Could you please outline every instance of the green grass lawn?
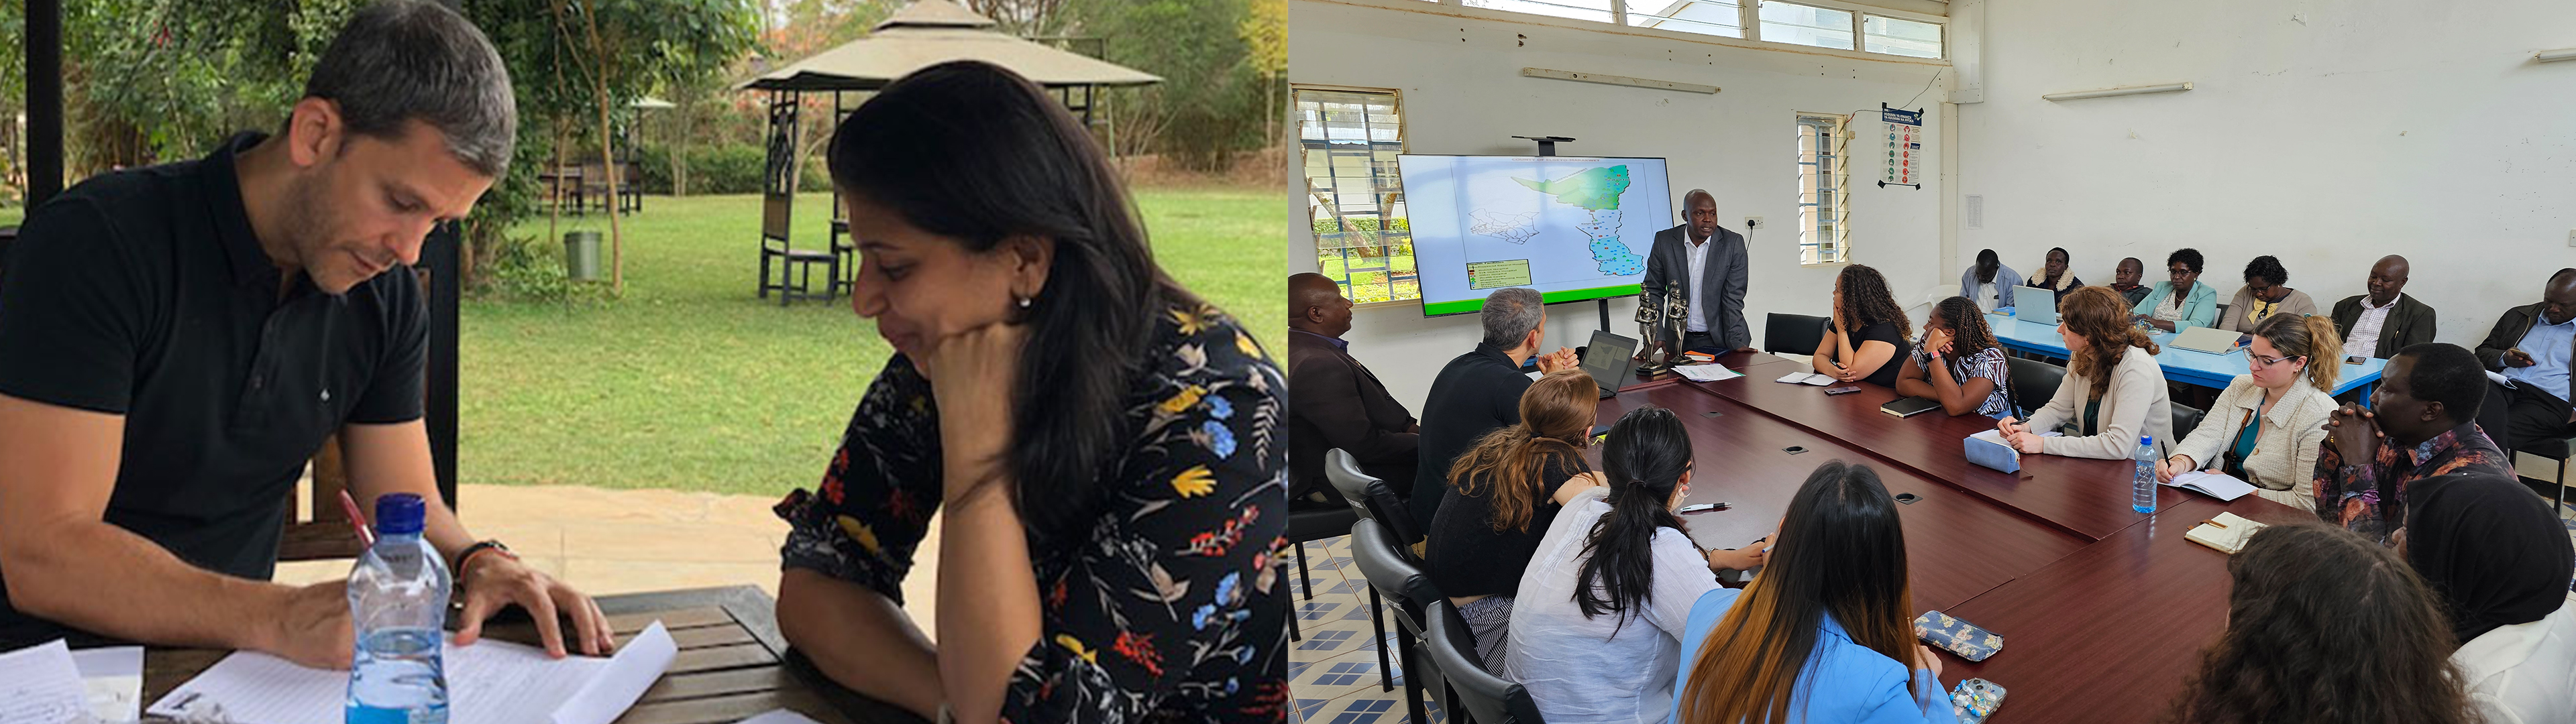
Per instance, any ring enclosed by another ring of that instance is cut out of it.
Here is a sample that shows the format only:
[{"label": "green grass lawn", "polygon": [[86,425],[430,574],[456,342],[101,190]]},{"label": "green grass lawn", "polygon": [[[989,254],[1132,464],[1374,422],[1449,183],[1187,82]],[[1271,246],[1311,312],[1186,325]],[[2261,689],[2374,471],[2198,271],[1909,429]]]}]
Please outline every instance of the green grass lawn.
[{"label": "green grass lawn", "polygon": [[[769,495],[816,483],[860,394],[892,352],[843,300],[801,302],[788,308],[756,297],[758,198],[753,196],[647,198],[645,213],[622,218],[626,239],[626,295],[616,303],[467,300],[461,313],[460,478],[469,483],[584,485],[617,488],[661,488]],[[1195,188],[1138,190],[1137,197],[1161,264],[1184,284],[1236,316],[1277,356],[1284,354],[1284,261],[1277,191]],[[796,232],[800,245],[822,243],[827,196],[799,197]],[[565,218],[557,231],[606,228],[604,217]],[[527,234],[546,235],[545,219],[523,226]]]},{"label": "green grass lawn", "polygon": [[18,224],[23,217],[24,211],[22,207],[12,206],[0,207],[0,226],[10,226]]}]

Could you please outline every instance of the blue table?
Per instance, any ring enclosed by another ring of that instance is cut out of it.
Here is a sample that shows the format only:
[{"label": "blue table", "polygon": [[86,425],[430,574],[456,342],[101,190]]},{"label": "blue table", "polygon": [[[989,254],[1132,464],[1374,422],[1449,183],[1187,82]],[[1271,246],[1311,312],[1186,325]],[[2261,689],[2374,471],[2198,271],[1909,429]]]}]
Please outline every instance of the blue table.
[{"label": "blue table", "polygon": [[[2151,336],[2162,349],[2154,358],[2160,364],[2167,379],[2222,390],[2237,376],[2249,373],[2246,350],[2241,349],[2225,354],[2214,354],[2172,347],[2173,333],[2155,332]],[[1995,315],[1986,315],[1986,320],[2000,344],[2011,350],[2069,359],[2069,353],[2056,327]],[[2344,365],[2332,394],[2337,396],[2377,381],[2387,360],[2372,358],[2359,365]]]}]

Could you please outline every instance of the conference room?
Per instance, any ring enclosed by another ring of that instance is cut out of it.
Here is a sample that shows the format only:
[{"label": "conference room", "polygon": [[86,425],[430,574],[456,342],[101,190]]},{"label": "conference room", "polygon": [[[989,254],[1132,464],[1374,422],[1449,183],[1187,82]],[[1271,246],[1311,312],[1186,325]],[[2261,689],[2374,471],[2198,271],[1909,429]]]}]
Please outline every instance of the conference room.
[{"label": "conference room", "polygon": [[[2492,655],[2502,640],[2572,627],[2564,438],[2525,424],[2520,395],[2565,400],[2560,336],[2552,271],[2576,265],[2576,209],[2546,200],[2576,193],[2562,112],[2575,77],[2576,10],[2550,2],[2500,0],[2478,14],[2337,0],[2293,4],[1856,0],[1290,0],[1290,284],[1292,696],[1301,719],[1341,721],[1724,721],[1773,699],[1763,660],[1734,636],[1773,614],[1817,626],[1814,605],[1787,605],[1801,583],[1900,572],[1901,585],[1834,609],[1813,636],[1899,682],[1887,690],[1798,689],[1809,721],[1844,721],[1826,700],[1895,702],[1905,721],[2081,722],[2284,720],[2245,703],[2246,687],[2338,672],[2265,673],[2231,656],[2260,638],[2249,612],[2292,595],[2246,582],[2274,559],[2400,571],[2334,585],[2385,585],[2424,636],[2344,654],[2322,635],[2284,660],[2400,659],[2424,674],[2351,706],[2423,721],[2556,721],[2576,717],[2575,672],[2563,642]],[[2510,546],[2491,557],[2523,562],[2524,610],[2493,621],[2451,592],[2463,573],[2427,557]],[[1901,545],[1807,533],[1822,521],[1877,515],[1901,523]],[[1818,557],[1857,544],[1902,552],[1893,566]],[[1886,621],[1843,620],[1866,607],[1905,610]],[[1684,452],[1680,469],[1656,468],[1658,445]],[[2488,533],[2443,538],[2458,519]]]}]

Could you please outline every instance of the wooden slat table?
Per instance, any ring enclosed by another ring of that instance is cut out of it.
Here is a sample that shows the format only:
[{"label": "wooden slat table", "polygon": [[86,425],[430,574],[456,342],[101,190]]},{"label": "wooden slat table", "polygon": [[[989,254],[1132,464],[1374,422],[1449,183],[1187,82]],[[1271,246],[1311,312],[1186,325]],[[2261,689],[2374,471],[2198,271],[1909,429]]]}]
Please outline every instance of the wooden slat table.
[{"label": "wooden slat table", "polygon": [[[597,601],[609,618],[620,646],[658,619],[669,631],[680,650],[668,672],[617,723],[622,724],[729,724],[772,709],[788,708],[827,724],[917,723],[921,718],[833,684],[787,646],[774,620],[774,600],[755,586],[738,586],[601,597]],[[218,650],[149,648],[146,655],[144,701],[151,703],[230,653]],[[488,637],[534,645],[539,641],[534,624],[521,615],[514,620],[497,619],[485,627]]]}]

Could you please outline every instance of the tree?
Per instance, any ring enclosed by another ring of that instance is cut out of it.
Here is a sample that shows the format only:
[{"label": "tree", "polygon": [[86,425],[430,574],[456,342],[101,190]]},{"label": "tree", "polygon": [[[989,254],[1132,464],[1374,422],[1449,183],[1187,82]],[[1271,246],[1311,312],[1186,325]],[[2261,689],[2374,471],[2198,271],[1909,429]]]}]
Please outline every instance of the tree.
[{"label": "tree", "polygon": [[1076,17],[1076,33],[1104,39],[1109,60],[1161,76],[1165,82],[1137,92],[1136,114],[1129,116],[1131,128],[1157,129],[1155,148],[1192,167],[1215,170],[1229,163],[1231,152],[1258,144],[1261,84],[1244,31],[1252,0],[1077,0],[1068,10]]}]

